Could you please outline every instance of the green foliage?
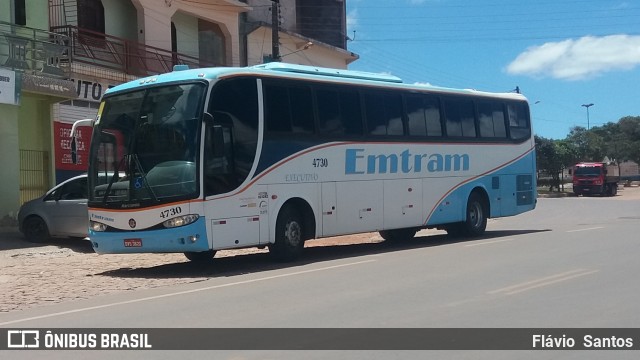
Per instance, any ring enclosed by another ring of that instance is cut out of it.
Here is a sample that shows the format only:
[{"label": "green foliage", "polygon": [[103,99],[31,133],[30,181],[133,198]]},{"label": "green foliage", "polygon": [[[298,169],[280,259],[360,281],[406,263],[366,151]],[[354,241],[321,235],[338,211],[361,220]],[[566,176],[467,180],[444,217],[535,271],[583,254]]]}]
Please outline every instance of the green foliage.
[{"label": "green foliage", "polygon": [[560,188],[560,176],[563,170],[571,166],[577,162],[578,157],[578,150],[572,142],[565,140],[553,140],[537,136],[535,137],[536,147],[536,153],[537,169],[551,178],[551,188],[555,187]]},{"label": "green foliage", "polygon": [[560,182],[560,174],[562,170],[570,167],[580,161],[601,161],[606,157],[619,162],[630,160],[640,164],[640,116],[628,116],[620,119],[616,124],[611,122],[598,127],[594,127],[589,130],[583,127],[573,127],[566,138],[562,140],[554,140],[536,136],[536,157],[538,170],[543,172],[552,178],[551,186],[557,186]]},{"label": "green foliage", "polygon": [[574,127],[565,140],[573,144],[577,150],[578,161],[601,161],[605,156],[620,162],[627,160],[631,160],[640,163],[640,117],[633,117],[629,116],[621,119],[616,123],[610,122],[601,126],[591,128],[589,131],[582,127]]}]

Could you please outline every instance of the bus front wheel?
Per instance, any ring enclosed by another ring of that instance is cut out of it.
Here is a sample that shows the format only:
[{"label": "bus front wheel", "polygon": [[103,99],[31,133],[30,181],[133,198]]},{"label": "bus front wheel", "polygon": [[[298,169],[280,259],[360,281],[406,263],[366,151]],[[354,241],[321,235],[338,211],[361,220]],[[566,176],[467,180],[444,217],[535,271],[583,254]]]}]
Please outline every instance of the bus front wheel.
[{"label": "bus front wheel", "polygon": [[276,222],[276,236],[275,243],[269,245],[269,251],[271,255],[275,260],[284,262],[294,260],[299,257],[304,247],[304,224],[300,213],[293,205],[285,205],[278,215]]},{"label": "bus front wheel", "polygon": [[199,252],[185,252],[184,254],[188,260],[189,260],[194,263],[207,263],[212,261],[216,253],[216,251],[212,250],[207,250],[209,251]]}]

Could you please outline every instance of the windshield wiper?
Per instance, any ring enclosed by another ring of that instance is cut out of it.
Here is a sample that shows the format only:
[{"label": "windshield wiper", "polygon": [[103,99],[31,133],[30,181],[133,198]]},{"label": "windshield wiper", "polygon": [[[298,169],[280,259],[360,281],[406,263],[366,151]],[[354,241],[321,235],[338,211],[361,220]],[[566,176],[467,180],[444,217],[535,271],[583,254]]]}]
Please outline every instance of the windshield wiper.
[{"label": "windshield wiper", "polygon": [[123,157],[118,164],[118,165],[115,170],[114,173],[111,177],[108,184],[104,195],[102,200],[103,204],[106,204],[109,196],[110,191],[115,180],[119,179],[119,175],[120,169],[122,166],[124,162],[126,157]]},{"label": "windshield wiper", "polygon": [[[128,155],[134,162],[137,169],[141,176],[142,183],[149,192],[152,198],[155,202],[159,201],[155,193],[152,188],[149,184],[146,177],[146,174],[140,162],[137,154],[133,152],[133,154]],[[137,181],[136,177],[132,176],[131,182],[132,181]],[[132,192],[130,190],[129,194],[129,198],[131,201],[131,194]]]}]

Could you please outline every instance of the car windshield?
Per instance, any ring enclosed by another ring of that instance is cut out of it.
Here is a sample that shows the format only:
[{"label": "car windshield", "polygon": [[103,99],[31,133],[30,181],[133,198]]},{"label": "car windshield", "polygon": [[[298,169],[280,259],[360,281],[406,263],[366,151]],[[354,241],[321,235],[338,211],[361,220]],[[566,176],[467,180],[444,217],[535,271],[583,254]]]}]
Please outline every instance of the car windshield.
[{"label": "car windshield", "polygon": [[600,167],[596,167],[590,166],[592,167],[576,167],[575,171],[575,175],[580,176],[592,177],[596,177],[600,175],[601,173],[601,169]]},{"label": "car windshield", "polygon": [[156,87],[112,96],[105,99],[97,120],[91,145],[89,177],[89,202],[109,204],[173,201],[177,197],[181,198],[197,196],[197,161],[203,97],[206,87],[201,83],[191,83]]}]

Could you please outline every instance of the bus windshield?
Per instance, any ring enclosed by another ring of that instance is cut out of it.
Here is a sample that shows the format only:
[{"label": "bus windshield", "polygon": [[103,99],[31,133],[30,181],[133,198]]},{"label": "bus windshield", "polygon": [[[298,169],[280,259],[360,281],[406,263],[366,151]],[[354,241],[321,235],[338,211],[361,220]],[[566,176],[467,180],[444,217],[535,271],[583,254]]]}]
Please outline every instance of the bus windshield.
[{"label": "bus windshield", "polygon": [[105,97],[102,111],[94,129],[89,162],[89,202],[119,206],[128,203],[158,203],[176,200],[176,198],[192,198],[198,196],[197,170],[200,128],[204,94],[206,87],[203,83],[191,83],[156,87]]}]

